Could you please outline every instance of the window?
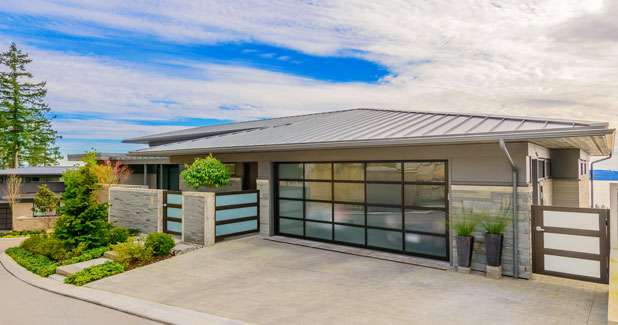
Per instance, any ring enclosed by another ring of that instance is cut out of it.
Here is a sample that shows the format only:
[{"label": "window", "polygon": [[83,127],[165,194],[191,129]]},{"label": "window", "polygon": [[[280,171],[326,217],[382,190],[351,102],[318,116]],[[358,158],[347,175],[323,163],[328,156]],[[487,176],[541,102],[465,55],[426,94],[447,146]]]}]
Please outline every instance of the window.
[{"label": "window", "polygon": [[45,181],[45,177],[38,176],[36,177],[25,177],[25,183],[32,183],[37,182],[44,183]]},{"label": "window", "polygon": [[448,261],[448,229],[446,225],[447,193],[447,170],[445,161],[389,161],[385,162],[330,162],[276,163],[276,233],[283,235],[332,242],[439,259]]},{"label": "window", "polygon": [[4,180],[1,176],[0,178],[0,183],[3,183],[3,179]]},{"label": "window", "polygon": [[63,178],[59,177],[47,177],[46,180],[48,182],[63,182]]}]

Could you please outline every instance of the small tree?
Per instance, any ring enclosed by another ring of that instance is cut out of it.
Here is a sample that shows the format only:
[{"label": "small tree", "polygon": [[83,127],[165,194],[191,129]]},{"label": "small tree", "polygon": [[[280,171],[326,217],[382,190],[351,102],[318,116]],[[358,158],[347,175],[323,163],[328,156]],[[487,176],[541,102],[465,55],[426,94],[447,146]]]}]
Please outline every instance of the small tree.
[{"label": "small tree", "polygon": [[78,169],[74,170],[68,170],[63,173],[63,177],[66,187],[61,200],[64,204],[64,206],[57,208],[61,215],[57,220],[54,230],[54,236],[72,245],[76,245],[81,242],[87,243],[89,247],[97,247],[106,243],[107,237],[107,233],[111,226],[107,221],[107,203],[98,203],[96,199],[97,190],[101,187],[95,170],[96,164],[95,153],[87,153],[82,160],[85,164]]},{"label": "small tree", "polygon": [[203,186],[207,186],[210,191],[212,187],[219,188],[228,184],[230,176],[227,166],[215,158],[211,154],[205,158],[196,158],[194,162],[190,165],[185,164],[185,168],[181,173],[183,183],[191,187],[196,190]]},{"label": "small tree", "polygon": [[4,190],[4,196],[6,196],[10,206],[13,210],[15,203],[18,202],[21,195],[22,179],[18,176],[12,173],[6,180],[6,186]]},{"label": "small tree", "polygon": [[101,201],[106,201],[108,197],[108,191],[112,184],[119,184],[128,179],[132,172],[128,165],[124,165],[119,160],[114,163],[106,159],[103,164],[95,164],[94,170],[97,175],[99,182],[101,186],[97,192],[96,197],[98,202],[101,203]]},{"label": "small tree", "polygon": [[58,196],[48,188],[46,184],[45,184],[38,187],[39,191],[37,193],[34,198],[34,206],[32,209],[33,212],[39,212],[43,213],[45,224],[45,229],[50,229],[50,218],[48,218],[55,210],[58,206],[60,201],[60,197]]}]

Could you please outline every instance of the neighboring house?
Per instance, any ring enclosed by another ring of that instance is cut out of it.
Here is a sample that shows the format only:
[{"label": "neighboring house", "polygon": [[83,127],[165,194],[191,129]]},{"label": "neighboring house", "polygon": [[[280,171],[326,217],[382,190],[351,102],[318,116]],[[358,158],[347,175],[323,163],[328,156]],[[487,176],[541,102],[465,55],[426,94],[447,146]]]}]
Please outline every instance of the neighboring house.
[{"label": "neighboring house", "polygon": [[[71,166],[48,166],[44,167],[25,167],[21,168],[0,170],[0,230],[34,230],[44,224],[43,221],[34,219],[42,215],[32,211],[34,195],[38,192],[38,187],[45,184],[55,193],[59,195],[65,190],[65,185],[62,179],[62,173],[68,169],[76,168]],[[12,210],[9,205],[6,191],[7,187],[7,179],[12,175],[19,176],[22,180],[19,200]]]},{"label": "neighboring house", "polygon": [[[400,253],[442,260],[450,260],[455,253],[452,234],[448,226],[449,217],[460,213],[462,204],[496,210],[510,202],[513,188],[512,168],[506,155],[511,156],[518,172],[517,183],[519,220],[519,272],[524,278],[530,275],[531,253],[530,209],[533,204],[584,207],[589,205],[588,163],[591,156],[605,156],[611,153],[614,145],[615,131],[606,123],[457,113],[417,112],[371,109],[354,109],[331,112],[199,127],[130,139],[123,142],[146,144],[150,147],[130,152],[131,157],[169,157],[169,164],[183,165],[212,152],[222,162],[234,164],[242,189],[258,188],[261,192],[260,229],[265,236],[282,235]],[[514,257],[504,250],[505,274],[509,274]],[[505,238],[505,247],[514,245],[510,232]],[[505,151],[499,144],[500,139],[506,142]]]}]

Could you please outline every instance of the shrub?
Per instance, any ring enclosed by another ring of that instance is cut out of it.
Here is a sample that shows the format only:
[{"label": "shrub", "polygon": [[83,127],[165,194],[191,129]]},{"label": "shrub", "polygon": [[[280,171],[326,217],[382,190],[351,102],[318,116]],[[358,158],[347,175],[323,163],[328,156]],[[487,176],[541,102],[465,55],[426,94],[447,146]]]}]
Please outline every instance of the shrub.
[{"label": "shrub", "polygon": [[145,246],[152,248],[154,255],[160,256],[169,254],[176,244],[171,235],[164,233],[149,233],[145,241]]},{"label": "shrub", "polygon": [[126,242],[129,237],[130,237],[130,233],[129,230],[123,227],[118,226],[113,228],[112,228],[109,233],[109,237],[108,242],[110,244],[115,244],[123,242]]},{"label": "shrub", "polygon": [[101,257],[104,253],[110,250],[111,249],[107,246],[103,246],[103,247],[96,248],[84,251],[81,255],[75,256],[71,258],[65,260],[60,264],[64,265],[68,265],[86,261]]},{"label": "shrub", "polygon": [[118,256],[118,262],[122,263],[127,265],[131,263],[136,262],[140,265],[147,263],[153,258],[153,248],[149,246],[148,247],[140,241],[136,241],[134,237],[130,237],[126,242],[116,244],[111,247],[113,251],[117,252]]},{"label": "shrub", "polygon": [[53,260],[59,261],[73,256],[71,250],[62,240],[48,236],[43,234],[44,235],[36,235],[31,237],[27,239],[21,243],[20,247],[36,255],[36,254],[45,256]]},{"label": "shrub", "polygon": [[13,238],[24,237],[34,235],[39,235],[45,233],[42,231],[13,231],[5,233],[0,233],[0,238]]},{"label": "shrub", "polygon": [[496,215],[492,215],[488,214],[484,215],[481,221],[481,227],[489,234],[502,234],[505,228],[510,224],[512,219],[508,216],[512,214],[510,209],[512,205],[509,203],[506,207],[502,206]]},{"label": "shrub", "polygon": [[60,197],[58,196],[48,188],[46,184],[37,187],[39,190],[36,194],[34,198],[32,212],[40,212],[44,215],[49,215],[53,213],[60,202]]},{"label": "shrub", "polygon": [[86,268],[79,272],[74,273],[66,277],[64,282],[70,284],[74,284],[80,286],[93,281],[97,280],[120,273],[124,272],[124,267],[121,263],[109,261],[103,264],[93,266]]},{"label": "shrub", "polygon": [[196,190],[203,186],[219,188],[228,184],[230,176],[227,166],[215,158],[211,154],[205,158],[196,158],[194,162],[190,165],[185,164],[185,170],[181,171],[182,182]]},{"label": "shrub", "polygon": [[95,171],[96,162],[95,153],[87,153],[82,160],[85,164],[76,170],[68,170],[63,173],[63,178],[66,185],[65,191],[62,194],[62,202],[65,204],[57,210],[62,214],[57,220],[54,230],[54,236],[65,241],[70,245],[76,245],[81,242],[85,242],[90,248],[98,247],[106,244],[108,237],[108,232],[111,226],[106,220],[108,205],[107,203],[97,203],[96,198],[96,192],[100,185],[98,185],[98,177]]},{"label": "shrub", "polygon": [[10,256],[20,265],[30,271],[41,276],[46,277],[56,272],[57,263],[42,255],[36,255],[20,247],[13,247],[5,250],[6,254]]},{"label": "shrub", "polygon": [[137,236],[140,232],[140,230],[138,229],[132,228],[128,228],[129,233],[129,237],[133,237]]}]

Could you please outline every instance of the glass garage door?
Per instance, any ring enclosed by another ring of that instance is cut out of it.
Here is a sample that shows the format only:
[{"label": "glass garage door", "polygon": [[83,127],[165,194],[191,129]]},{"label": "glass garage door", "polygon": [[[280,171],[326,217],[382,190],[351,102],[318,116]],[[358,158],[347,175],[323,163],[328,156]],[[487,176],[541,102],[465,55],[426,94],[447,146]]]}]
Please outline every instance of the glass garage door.
[{"label": "glass garage door", "polygon": [[390,161],[386,162],[340,162],[280,163],[276,165],[277,178],[276,229],[278,234],[282,235],[337,243],[439,259],[448,260],[448,248],[446,220],[447,194],[447,170],[445,161]]}]

